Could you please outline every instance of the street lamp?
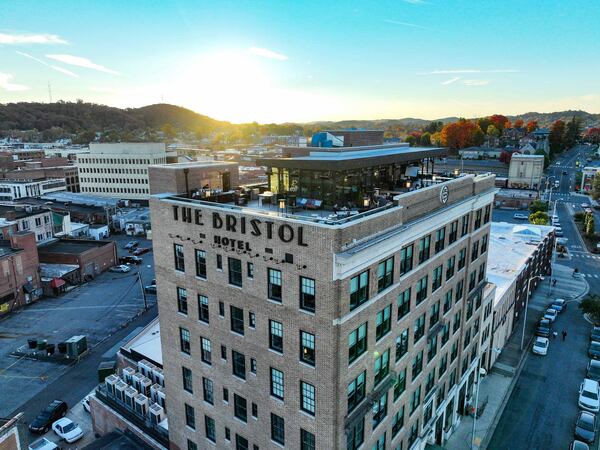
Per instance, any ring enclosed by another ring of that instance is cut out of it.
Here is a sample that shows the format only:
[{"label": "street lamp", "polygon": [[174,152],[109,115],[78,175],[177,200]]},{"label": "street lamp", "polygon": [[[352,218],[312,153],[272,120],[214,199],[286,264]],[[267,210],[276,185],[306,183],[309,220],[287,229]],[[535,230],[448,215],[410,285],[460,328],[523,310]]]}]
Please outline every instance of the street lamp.
[{"label": "street lamp", "polygon": [[543,281],[545,276],[537,275],[532,277],[528,280],[527,287],[527,291],[525,307],[524,316],[522,335],[520,348],[521,352],[523,350],[526,325],[527,316],[528,302],[530,294],[530,285],[532,281],[536,279],[541,279],[539,280]]},{"label": "street lamp", "polygon": [[[478,402],[479,394],[480,378],[488,373],[486,371],[482,366],[478,372],[476,383],[476,388],[475,407],[473,417],[472,435],[471,444],[471,450],[475,450],[475,430],[477,418]],[[479,445],[476,446],[479,447]]]}]

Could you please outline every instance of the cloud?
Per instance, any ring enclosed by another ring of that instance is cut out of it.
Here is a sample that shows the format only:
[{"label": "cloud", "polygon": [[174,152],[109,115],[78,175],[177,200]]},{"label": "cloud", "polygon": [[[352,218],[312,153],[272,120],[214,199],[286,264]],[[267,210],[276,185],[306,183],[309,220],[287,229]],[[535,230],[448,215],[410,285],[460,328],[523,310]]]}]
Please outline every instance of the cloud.
[{"label": "cloud", "polygon": [[453,83],[461,79],[461,77],[453,77],[441,83],[443,85],[448,85]]},{"label": "cloud", "polygon": [[12,92],[29,90],[30,88],[27,86],[14,83],[10,82],[14,78],[12,74],[9,74],[0,72],[0,88]]},{"label": "cloud", "polygon": [[52,34],[14,34],[0,33],[0,44],[10,45],[31,44],[68,44],[68,42],[62,38],[56,35]]},{"label": "cloud", "polygon": [[252,47],[248,49],[249,53],[253,55],[276,60],[283,61],[287,60],[288,58],[286,55],[279,53],[273,51],[265,48]]},{"label": "cloud", "polygon": [[463,74],[486,73],[518,73],[521,71],[517,69],[494,69],[490,70],[474,69],[446,69],[442,70],[435,70],[427,72],[420,72],[416,75],[426,75],[449,74]]},{"label": "cloud", "polygon": [[98,71],[115,75],[119,75],[119,72],[113,70],[101,65],[97,64],[93,62],[89,59],[84,57],[75,56],[66,54],[47,54],[46,57],[66,64],[90,69]]},{"label": "cloud", "polygon": [[44,61],[29,54],[24,52],[18,51],[15,52],[20,55],[35,61],[41,64],[54,70],[75,78],[76,78],[80,77],[78,75],[68,70],[61,67],[49,64]]},{"label": "cloud", "polygon": [[399,25],[407,27],[422,29],[432,31],[432,29],[427,27],[416,24],[405,22],[388,19],[384,19],[384,22],[396,25]]},{"label": "cloud", "polygon": [[489,84],[490,80],[476,79],[470,79],[468,80],[464,80],[463,83],[464,85],[469,86],[483,86]]}]

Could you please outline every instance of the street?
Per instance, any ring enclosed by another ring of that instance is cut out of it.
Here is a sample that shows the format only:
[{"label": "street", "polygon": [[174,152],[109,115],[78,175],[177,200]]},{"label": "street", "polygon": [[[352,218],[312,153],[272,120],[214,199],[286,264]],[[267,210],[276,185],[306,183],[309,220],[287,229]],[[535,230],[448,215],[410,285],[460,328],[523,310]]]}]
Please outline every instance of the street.
[{"label": "street", "polygon": [[[144,326],[157,315],[155,295],[147,295],[149,310],[144,312],[144,304],[137,271],[142,270],[143,280],[147,283],[154,278],[153,253],[143,255],[144,264],[133,267],[128,274],[105,272],[89,282],[57,298],[46,298],[6,317],[0,323],[0,417],[9,417],[19,412],[24,412],[26,422],[31,421],[51,400],[58,399],[66,401],[70,407],[75,405],[97,385],[97,368],[100,361],[113,359],[118,348],[131,332]],[[53,343],[61,342],[73,335],[87,335],[89,354],[83,357],[79,363],[68,365],[11,356],[11,353],[27,343],[28,338],[46,339]],[[132,239],[127,236],[115,236],[119,255],[126,254],[123,244]],[[145,247],[151,246],[150,241],[136,238]],[[38,437],[31,435],[32,440]]]},{"label": "street", "polygon": [[[578,412],[578,389],[585,376],[588,360],[587,352],[591,324],[585,320],[575,301],[557,319],[554,329],[558,331],[559,337],[551,341],[547,357],[532,354],[530,349],[523,368],[489,444],[488,448],[492,450],[517,449],[567,449],[573,438],[573,431]],[[573,214],[582,210],[581,203],[589,203],[589,197],[573,193],[577,160],[586,162],[581,145],[565,153],[559,160],[559,164],[553,164],[548,170],[549,181],[559,180],[561,187],[551,193],[550,201],[556,201],[556,210],[564,236],[567,240],[569,257],[556,259],[561,264],[578,269],[589,285],[590,293],[600,293],[600,256],[587,252],[573,221]],[[494,219],[518,223],[512,217],[513,211],[494,211]],[[566,340],[562,341],[560,334],[563,329],[568,333]]]}]

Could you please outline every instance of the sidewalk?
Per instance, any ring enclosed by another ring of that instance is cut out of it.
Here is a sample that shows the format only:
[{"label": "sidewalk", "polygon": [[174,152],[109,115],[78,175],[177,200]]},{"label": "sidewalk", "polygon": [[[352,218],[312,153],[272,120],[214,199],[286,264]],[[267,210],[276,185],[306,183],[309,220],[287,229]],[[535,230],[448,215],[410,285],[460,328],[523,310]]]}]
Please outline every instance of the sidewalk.
[{"label": "sidewalk", "polygon": [[[573,278],[571,268],[555,263],[553,278],[557,278],[557,285],[549,295],[549,281],[547,277],[530,296],[527,318],[527,325],[525,335],[524,352],[520,350],[523,321],[516,323],[512,334],[493,367],[486,377],[481,379],[479,391],[479,405],[487,401],[483,414],[477,419],[474,440],[478,450],[485,449],[492,436],[515,384],[526,357],[529,353],[537,321],[552,299],[557,298],[564,298],[568,301],[577,300],[588,293],[589,287],[585,279],[581,277]],[[473,418],[469,416],[462,416],[460,423],[444,446],[445,450],[470,450],[473,427]]]}]

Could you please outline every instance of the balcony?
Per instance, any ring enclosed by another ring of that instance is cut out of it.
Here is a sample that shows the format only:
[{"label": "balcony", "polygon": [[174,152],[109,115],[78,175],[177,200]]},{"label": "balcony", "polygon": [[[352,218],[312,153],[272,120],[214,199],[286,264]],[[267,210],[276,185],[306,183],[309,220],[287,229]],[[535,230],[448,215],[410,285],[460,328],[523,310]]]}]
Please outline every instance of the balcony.
[{"label": "balcony", "polygon": [[388,374],[374,390],[368,394],[356,408],[352,412],[349,416],[346,416],[345,423],[345,429],[346,433],[350,432],[356,423],[365,416],[372,407],[376,400],[380,398],[383,394],[393,386],[397,378],[396,371],[390,370]]}]

